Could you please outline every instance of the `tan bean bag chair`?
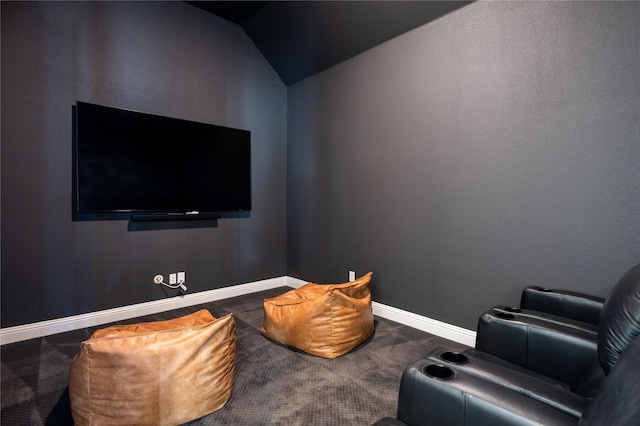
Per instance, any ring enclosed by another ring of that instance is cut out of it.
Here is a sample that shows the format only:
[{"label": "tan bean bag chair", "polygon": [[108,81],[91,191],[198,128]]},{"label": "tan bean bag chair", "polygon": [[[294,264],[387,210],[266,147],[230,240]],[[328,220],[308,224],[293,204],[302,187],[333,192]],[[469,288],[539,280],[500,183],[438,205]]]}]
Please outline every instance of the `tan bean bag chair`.
[{"label": "tan bean bag chair", "polygon": [[216,319],[205,309],[173,320],[110,327],[96,331],[89,339],[81,344],[80,352],[72,361],[69,380],[69,393],[72,413],[75,425],[178,425],[201,417],[222,408],[231,396],[234,371],[236,336],[234,318],[230,315]]},{"label": "tan bean bag chair", "polygon": [[349,352],[369,338],[374,333],[374,324],[369,283],[373,274],[369,272],[358,280],[341,284],[320,284],[308,283],[301,287],[287,292],[279,296],[264,300],[264,320],[261,332],[264,336],[283,344],[323,358],[335,358]]}]

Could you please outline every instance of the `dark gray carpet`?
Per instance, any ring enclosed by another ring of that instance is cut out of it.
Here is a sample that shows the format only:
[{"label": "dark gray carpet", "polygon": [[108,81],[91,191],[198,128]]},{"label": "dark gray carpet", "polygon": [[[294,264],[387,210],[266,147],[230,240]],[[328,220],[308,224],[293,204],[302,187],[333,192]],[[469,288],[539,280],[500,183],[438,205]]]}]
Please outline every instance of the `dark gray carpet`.
[{"label": "dark gray carpet", "polygon": [[[341,357],[331,360],[319,358],[288,348],[264,338],[259,332],[263,319],[263,299],[281,294],[290,288],[279,288],[134,319],[121,323],[130,323],[171,319],[206,307],[216,318],[231,312],[235,316],[237,331],[236,369],[232,397],[221,410],[189,423],[193,425],[368,425],[383,417],[395,415],[400,377],[405,366],[420,358],[439,345],[456,350],[467,349],[464,345],[458,344],[382,318],[375,318],[375,335],[355,350]],[[1,369],[1,425],[72,425],[67,388],[68,371],[72,359],[78,352],[80,343],[104,325],[6,345],[0,347]]]}]

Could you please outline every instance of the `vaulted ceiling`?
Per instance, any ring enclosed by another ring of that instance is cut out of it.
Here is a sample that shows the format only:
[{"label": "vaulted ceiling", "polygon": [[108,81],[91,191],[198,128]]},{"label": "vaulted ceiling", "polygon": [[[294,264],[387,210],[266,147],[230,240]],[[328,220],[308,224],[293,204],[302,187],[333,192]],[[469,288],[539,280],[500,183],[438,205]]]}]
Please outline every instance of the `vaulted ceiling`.
[{"label": "vaulted ceiling", "polygon": [[414,28],[423,25],[470,3],[466,1],[377,1],[189,1],[188,3],[240,25],[269,62],[283,81],[288,86],[335,65]]}]

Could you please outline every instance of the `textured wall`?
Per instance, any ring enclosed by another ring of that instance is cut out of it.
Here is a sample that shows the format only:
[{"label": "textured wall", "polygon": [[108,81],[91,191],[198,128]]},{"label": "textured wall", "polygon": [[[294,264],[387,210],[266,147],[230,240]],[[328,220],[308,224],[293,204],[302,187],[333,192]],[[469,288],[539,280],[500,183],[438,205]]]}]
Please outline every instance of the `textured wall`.
[{"label": "textured wall", "polygon": [[518,303],[520,288],[531,284],[565,287],[605,296],[616,280],[640,258],[640,2],[477,2],[390,41],[344,63],[288,88],[288,275],[321,282],[346,281],[348,269],[375,272],[372,288],[374,300],[473,330],[479,314],[496,303]]},{"label": "textured wall", "polygon": [[[2,2],[2,73],[1,77],[2,125],[2,327],[11,326],[148,301],[176,294],[152,283],[154,275],[186,270],[189,292],[197,292],[286,274],[286,88],[240,27],[181,2]],[[249,218],[220,219],[217,228],[208,223],[133,224],[125,220],[72,222],[72,106],[78,100],[244,129],[252,131],[253,209]]]}]

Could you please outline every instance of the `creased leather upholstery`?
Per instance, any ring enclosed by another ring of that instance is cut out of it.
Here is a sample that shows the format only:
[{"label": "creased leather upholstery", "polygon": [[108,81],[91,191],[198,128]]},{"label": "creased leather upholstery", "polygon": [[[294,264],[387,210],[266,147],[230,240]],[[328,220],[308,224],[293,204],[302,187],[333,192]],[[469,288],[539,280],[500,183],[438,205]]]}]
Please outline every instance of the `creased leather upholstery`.
[{"label": "creased leather upholstery", "polygon": [[374,333],[374,325],[370,291],[368,286],[373,274],[369,272],[358,280],[341,284],[322,284],[308,283],[300,288],[289,291],[277,297],[264,300],[264,320],[261,332],[264,336],[283,344],[323,358],[335,358],[349,352],[369,338]]},{"label": "creased leather upholstery", "polygon": [[607,297],[603,306],[600,319],[600,328],[598,334],[598,356],[605,374],[609,372],[621,354],[633,339],[640,334],[640,263],[627,271],[613,288]]},{"label": "creased leather upholstery", "polygon": [[638,365],[640,358],[640,337],[636,337],[625,349],[607,377],[600,391],[589,405],[580,420],[580,426],[634,426],[640,424],[640,369]]},{"label": "creased leather upholstery", "polygon": [[195,313],[172,320],[111,327],[96,331],[89,340],[82,343],[79,353],[72,362],[69,379],[69,391],[72,414],[76,425],[178,425],[198,418],[222,408],[231,396],[234,372],[236,339],[234,316],[229,315],[216,319],[205,309]]}]

